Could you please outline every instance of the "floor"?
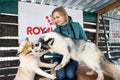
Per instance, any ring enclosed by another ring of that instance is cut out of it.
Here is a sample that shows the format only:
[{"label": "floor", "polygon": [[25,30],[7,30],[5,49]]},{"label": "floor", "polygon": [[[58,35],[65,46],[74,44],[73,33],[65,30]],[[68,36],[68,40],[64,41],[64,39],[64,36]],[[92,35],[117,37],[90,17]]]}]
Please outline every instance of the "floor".
[{"label": "floor", "polygon": [[[97,74],[90,69],[89,68],[84,66],[80,66],[77,73],[77,80],[96,80],[97,76]],[[115,80],[110,77],[106,75],[104,75],[104,80]],[[93,73],[93,75],[86,75],[86,72],[91,72],[92,71]]]},{"label": "floor", "polygon": [[[78,69],[77,76],[77,80],[96,80],[97,76],[97,74],[87,67],[83,66],[80,66]],[[104,80],[115,80],[110,77],[106,75],[104,75]],[[45,78],[41,78],[38,80],[49,80],[51,79]],[[86,72],[92,72],[92,75],[86,75]]]}]

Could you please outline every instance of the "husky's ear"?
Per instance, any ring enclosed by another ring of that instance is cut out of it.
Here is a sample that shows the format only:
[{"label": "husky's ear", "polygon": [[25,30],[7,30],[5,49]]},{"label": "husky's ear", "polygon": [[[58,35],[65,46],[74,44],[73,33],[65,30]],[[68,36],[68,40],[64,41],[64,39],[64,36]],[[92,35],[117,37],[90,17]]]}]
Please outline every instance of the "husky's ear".
[{"label": "husky's ear", "polygon": [[43,38],[39,38],[38,43],[40,42],[44,42],[44,39]]},{"label": "husky's ear", "polygon": [[48,40],[48,44],[50,45],[54,45],[53,44],[55,40],[54,38],[49,38]]}]

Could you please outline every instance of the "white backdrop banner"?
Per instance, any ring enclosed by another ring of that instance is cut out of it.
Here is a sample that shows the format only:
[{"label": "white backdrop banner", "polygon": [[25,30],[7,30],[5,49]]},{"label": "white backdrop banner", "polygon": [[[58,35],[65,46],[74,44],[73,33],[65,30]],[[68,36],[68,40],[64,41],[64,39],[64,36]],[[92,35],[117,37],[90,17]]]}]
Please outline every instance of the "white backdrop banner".
[{"label": "white backdrop banner", "polygon": [[[26,38],[27,37],[32,41],[34,41],[38,39],[41,33],[45,31],[47,32],[51,32],[54,27],[53,23],[51,19],[51,16],[50,15],[52,11],[55,7],[53,6],[44,5],[36,4],[31,3],[19,2],[18,13],[19,14],[18,21],[19,29],[18,27],[19,32],[18,34],[19,38],[19,42],[20,42]],[[72,17],[73,21],[78,22],[83,26],[83,12],[80,10],[74,10],[66,8],[65,8],[70,16]]]}]

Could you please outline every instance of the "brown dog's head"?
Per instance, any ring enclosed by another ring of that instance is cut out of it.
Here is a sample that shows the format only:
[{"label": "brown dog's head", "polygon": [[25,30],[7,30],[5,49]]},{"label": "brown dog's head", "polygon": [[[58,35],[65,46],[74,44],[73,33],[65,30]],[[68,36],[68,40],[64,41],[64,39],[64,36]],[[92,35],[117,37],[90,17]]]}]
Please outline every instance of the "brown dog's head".
[{"label": "brown dog's head", "polygon": [[26,40],[21,43],[18,49],[18,54],[17,52],[18,55],[23,54],[25,55],[31,53],[33,48],[34,47],[32,41],[31,43],[27,37]]}]

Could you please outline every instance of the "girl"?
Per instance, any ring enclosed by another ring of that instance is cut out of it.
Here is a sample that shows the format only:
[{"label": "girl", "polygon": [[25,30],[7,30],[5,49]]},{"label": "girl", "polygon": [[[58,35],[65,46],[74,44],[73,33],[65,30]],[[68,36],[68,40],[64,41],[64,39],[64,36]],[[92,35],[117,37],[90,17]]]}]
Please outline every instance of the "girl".
[{"label": "girl", "polygon": [[[87,41],[87,37],[81,25],[77,22],[73,22],[71,17],[69,16],[68,15],[66,11],[63,7],[59,7],[55,8],[52,12],[52,16],[54,21],[56,25],[56,27],[53,31],[53,32],[57,32],[62,34],[71,38],[78,39],[82,39],[86,41]],[[78,67],[78,62],[72,59],[71,59],[69,63],[64,67],[58,70],[56,70],[56,73],[58,80],[75,80],[76,76],[76,72]],[[57,54],[55,55],[53,55],[53,62],[57,62],[60,63],[62,59],[62,56]]]}]

